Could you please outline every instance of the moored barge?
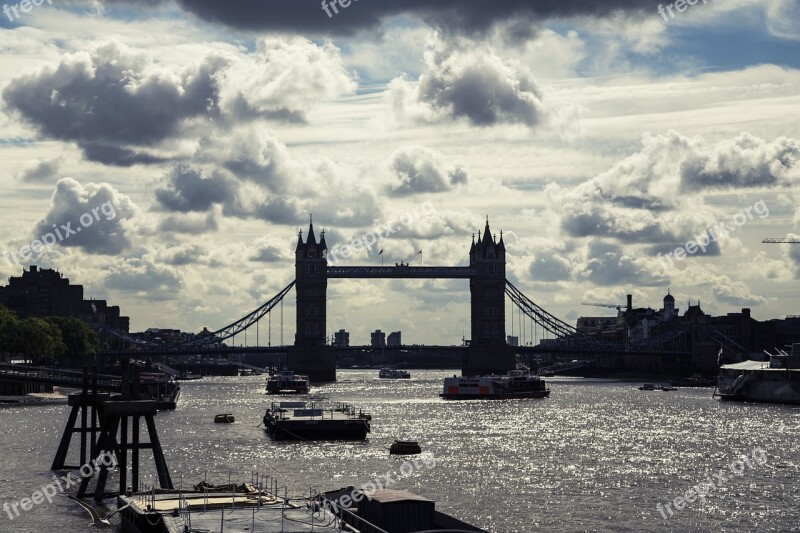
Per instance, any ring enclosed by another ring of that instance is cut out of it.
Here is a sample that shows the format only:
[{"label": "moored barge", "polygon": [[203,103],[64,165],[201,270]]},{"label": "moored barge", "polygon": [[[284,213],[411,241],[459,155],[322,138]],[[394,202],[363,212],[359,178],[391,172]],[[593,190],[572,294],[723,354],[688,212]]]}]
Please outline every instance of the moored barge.
[{"label": "moored barge", "polygon": [[280,402],[271,404],[264,416],[263,423],[266,431],[272,440],[365,440],[367,435],[370,431],[370,415],[359,410],[348,404],[340,404],[330,408],[324,408],[314,403],[300,402]]}]

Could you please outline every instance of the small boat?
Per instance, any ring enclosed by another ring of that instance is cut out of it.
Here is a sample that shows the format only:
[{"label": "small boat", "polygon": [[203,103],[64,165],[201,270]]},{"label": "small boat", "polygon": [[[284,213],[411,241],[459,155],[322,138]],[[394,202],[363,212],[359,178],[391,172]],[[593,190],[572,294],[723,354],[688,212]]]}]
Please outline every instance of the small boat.
[{"label": "small boat", "polygon": [[339,404],[334,407],[323,408],[314,403],[300,402],[281,402],[272,404],[263,417],[264,427],[271,439],[276,440],[365,440],[367,435],[370,431],[370,415],[359,410],[348,404]]},{"label": "small boat", "polygon": [[421,448],[417,441],[405,441],[395,440],[393,444],[390,447],[389,451],[391,455],[412,455],[421,453]]},{"label": "small boat", "polygon": [[644,391],[653,391],[657,390],[655,384],[647,383],[639,387],[638,389]]},{"label": "small boat", "polygon": [[506,376],[453,377],[444,379],[444,389],[440,396],[441,398],[454,400],[465,399],[507,399],[540,398],[549,397],[550,391],[546,386],[546,382],[537,375],[530,374],[520,370],[510,370]]},{"label": "small boat", "polygon": [[296,374],[290,370],[283,370],[268,378],[266,388],[266,394],[273,394],[290,393],[301,394],[307,394],[310,389],[309,379],[308,376]]},{"label": "small boat", "polygon": [[668,383],[664,383],[659,385],[659,390],[664,391],[673,391],[677,390],[677,388]]},{"label": "small boat", "polygon": [[398,369],[386,368],[382,368],[379,373],[379,378],[384,379],[410,379],[410,373],[407,371]]},{"label": "small boat", "polygon": [[231,414],[219,414],[215,416],[214,421],[216,423],[234,423],[235,421],[235,417]]}]

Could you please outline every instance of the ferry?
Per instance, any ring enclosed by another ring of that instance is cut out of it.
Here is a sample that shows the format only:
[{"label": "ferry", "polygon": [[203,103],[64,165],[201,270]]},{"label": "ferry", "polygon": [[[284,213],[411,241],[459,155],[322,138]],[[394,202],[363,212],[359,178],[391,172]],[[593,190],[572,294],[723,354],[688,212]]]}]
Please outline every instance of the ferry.
[{"label": "ferry", "polygon": [[276,394],[287,393],[306,394],[310,391],[309,376],[300,375],[296,374],[292,371],[288,370],[283,370],[274,375],[269,377],[267,381],[266,390],[266,394]]},{"label": "ferry", "polygon": [[441,398],[457,400],[462,399],[501,399],[540,398],[549,397],[550,391],[541,377],[518,370],[510,370],[506,376],[453,377],[444,379],[444,389]]},{"label": "ferry", "polygon": [[404,370],[387,368],[382,368],[379,373],[379,378],[384,379],[410,379],[410,373]]},{"label": "ferry", "polygon": [[769,354],[769,361],[757,361],[751,360],[733,364],[722,365],[719,370],[717,389],[716,395],[724,400],[795,404],[800,404],[800,342],[792,345],[791,354],[782,353],[776,354]]},{"label": "ferry", "polygon": [[281,402],[272,404],[263,417],[264,427],[271,439],[276,440],[365,440],[367,435],[370,431],[370,424],[371,416],[348,404],[338,404],[334,407],[324,408],[314,403],[300,402]]}]

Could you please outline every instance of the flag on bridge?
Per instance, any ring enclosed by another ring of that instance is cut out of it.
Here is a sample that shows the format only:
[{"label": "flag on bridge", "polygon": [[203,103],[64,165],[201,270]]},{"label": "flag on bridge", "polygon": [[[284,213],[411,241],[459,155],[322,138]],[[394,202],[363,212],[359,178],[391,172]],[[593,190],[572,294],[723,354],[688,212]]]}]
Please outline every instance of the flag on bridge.
[{"label": "flag on bridge", "polygon": [[379,253],[379,255],[382,255],[384,250],[382,248]]}]

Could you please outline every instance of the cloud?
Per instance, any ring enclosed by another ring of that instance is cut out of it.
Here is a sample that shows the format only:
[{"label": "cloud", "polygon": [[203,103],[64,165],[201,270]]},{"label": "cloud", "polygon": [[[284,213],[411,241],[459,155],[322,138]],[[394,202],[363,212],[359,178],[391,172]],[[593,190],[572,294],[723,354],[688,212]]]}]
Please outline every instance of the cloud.
[{"label": "cloud", "polygon": [[463,165],[457,162],[448,165],[441,154],[421,146],[406,146],[396,151],[388,164],[391,182],[391,194],[398,196],[420,193],[435,193],[447,191],[460,184],[465,184],[468,180],[468,174]]},{"label": "cloud", "polygon": [[322,9],[319,0],[290,0],[281,2],[279,8],[272,3],[243,0],[229,0],[223,3],[213,0],[178,0],[181,7],[205,20],[247,30],[309,33],[331,35],[351,35],[359,31],[373,31],[381,29],[386,18],[406,15],[414,17],[444,30],[469,33],[485,32],[499,22],[518,21],[522,23],[535,24],[547,19],[579,16],[604,17],[621,12],[653,14],[659,2],[654,0],[608,0],[601,2],[586,0],[568,0],[544,2],[534,2],[530,0],[493,0],[490,6],[483,0],[419,0],[359,2],[355,0],[345,9],[337,5],[338,15],[331,9],[331,18]]},{"label": "cloud", "polygon": [[220,73],[220,106],[225,113],[237,118],[252,119],[257,116],[293,122],[304,122],[306,110],[317,102],[352,93],[357,87],[356,80],[346,70],[338,49],[330,43],[319,46],[304,38],[286,36],[282,37],[267,37],[258,39],[256,52],[251,56],[241,59]]},{"label": "cloud", "polygon": [[54,159],[37,159],[31,162],[22,169],[16,176],[17,180],[34,183],[48,182],[57,176],[61,162],[59,157]]},{"label": "cloud", "polygon": [[714,146],[699,145],[696,150],[687,154],[681,165],[681,183],[684,190],[690,192],[706,189],[774,187],[775,186],[797,186],[800,182],[800,140],[784,137],[777,138],[770,142],[745,132],[733,139],[720,142]]},{"label": "cloud", "polygon": [[90,50],[64,54],[56,65],[42,67],[12,79],[2,92],[7,107],[44,136],[78,144],[87,159],[110,165],[126,166],[159,163],[190,155],[197,147],[198,139],[212,129],[218,137],[232,125],[266,119],[296,122],[305,122],[307,112],[321,101],[352,93],[358,84],[345,69],[338,50],[331,43],[319,46],[302,37],[280,39],[264,38],[257,40],[257,50],[249,54],[198,44],[194,61],[177,65],[156,57],[152,52],[130,47],[115,41],[103,43]]},{"label": "cloud", "polygon": [[[608,170],[575,187],[565,188],[555,184],[548,185],[545,190],[553,210],[559,218],[561,228],[571,237],[611,237],[627,243],[647,243],[658,244],[652,249],[659,251],[680,245],[705,233],[720,222],[728,220],[730,215],[703,203],[703,193],[737,190],[796,187],[800,179],[800,140],[782,137],[769,142],[744,132],[733,139],[711,144],[701,137],[687,137],[674,131],[661,135],[644,135],[640,150],[616,163]],[[707,253],[719,254],[718,242]]]},{"label": "cloud", "polygon": [[532,127],[541,122],[545,113],[541,92],[529,72],[519,64],[500,57],[487,45],[463,38],[445,39],[439,37],[432,39],[425,54],[425,68],[417,81],[412,83],[403,78],[396,78],[389,84],[388,96],[393,112],[399,119],[432,122],[448,119],[465,119],[476,126],[490,126],[503,123],[517,123]]},{"label": "cloud", "polygon": [[720,302],[737,306],[753,306],[765,303],[767,300],[761,296],[753,294],[744,282],[740,281],[733,282],[726,277],[725,281],[721,280],[712,286],[712,293]]},{"label": "cloud", "polygon": [[620,246],[594,239],[588,243],[585,264],[580,267],[576,277],[585,279],[597,285],[609,286],[621,284],[631,284],[651,286],[657,286],[663,284],[664,280],[660,279],[650,271],[645,263],[624,252]]},{"label": "cloud", "polygon": [[187,213],[175,214],[168,216],[159,223],[158,230],[164,232],[171,232],[192,235],[198,235],[213,232],[218,229],[218,216],[217,211],[213,210],[205,214]]},{"label": "cloud", "polygon": [[176,269],[170,266],[156,264],[152,257],[147,256],[142,258],[129,258],[112,266],[105,278],[105,287],[128,293],[132,293],[147,300],[158,301],[179,298],[181,289],[184,285],[183,278]]},{"label": "cloud", "polygon": [[210,176],[204,175],[202,171],[183,165],[177,165],[173,169],[168,179],[168,183],[166,187],[156,190],[155,195],[161,207],[169,211],[186,212],[206,212],[213,206],[218,204],[231,205],[236,201],[238,186],[234,180],[220,173],[214,173]]},{"label": "cloud", "polygon": [[[113,255],[118,254],[132,246],[127,234],[128,224],[125,222],[136,214],[136,208],[129,198],[105,183],[98,184],[90,183],[83,185],[71,178],[62,178],[57,184],[51,200],[49,211],[35,229],[35,238],[59,231],[64,239],[59,241],[59,245],[65,247],[76,247],[87,253]],[[73,233],[61,228],[66,225]]]},{"label": "cloud", "polygon": [[217,90],[214,82],[215,74],[227,62],[221,57],[209,57],[181,69],[168,68],[157,63],[148,53],[111,41],[90,50],[64,54],[57,66],[47,66],[13,79],[3,91],[3,97],[8,107],[18,112],[25,121],[37,128],[42,135],[66,141],[74,141],[83,149],[87,158],[109,164],[129,165],[134,162],[153,162],[160,158],[145,150],[179,133],[187,120],[210,115],[209,108],[213,106]]}]

